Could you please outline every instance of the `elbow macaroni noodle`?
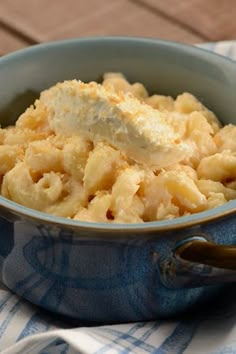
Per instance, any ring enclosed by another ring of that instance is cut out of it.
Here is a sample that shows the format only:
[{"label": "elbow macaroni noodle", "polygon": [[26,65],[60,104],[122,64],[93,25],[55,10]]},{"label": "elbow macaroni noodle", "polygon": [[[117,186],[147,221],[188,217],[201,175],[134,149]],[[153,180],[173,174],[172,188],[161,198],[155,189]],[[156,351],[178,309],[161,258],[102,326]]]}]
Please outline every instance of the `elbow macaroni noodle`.
[{"label": "elbow macaroni noodle", "polygon": [[[55,215],[78,220],[117,223],[130,223],[170,219],[214,208],[236,198],[236,126],[229,124],[222,128],[214,114],[189,93],[183,93],[175,99],[167,96],[157,95],[149,96],[147,91],[141,83],[130,84],[121,73],[105,73],[103,82],[104,86],[116,92],[122,92],[132,94],[141,101],[164,113],[174,128],[182,136],[189,141],[192,151],[191,156],[180,162],[162,170],[153,170],[132,160],[104,141],[92,141],[82,136],[65,136],[54,132],[49,123],[47,112],[42,102],[38,100],[20,116],[15,125],[4,129],[0,129],[0,157],[1,195],[24,206]],[[172,112],[169,119],[168,112]]]}]

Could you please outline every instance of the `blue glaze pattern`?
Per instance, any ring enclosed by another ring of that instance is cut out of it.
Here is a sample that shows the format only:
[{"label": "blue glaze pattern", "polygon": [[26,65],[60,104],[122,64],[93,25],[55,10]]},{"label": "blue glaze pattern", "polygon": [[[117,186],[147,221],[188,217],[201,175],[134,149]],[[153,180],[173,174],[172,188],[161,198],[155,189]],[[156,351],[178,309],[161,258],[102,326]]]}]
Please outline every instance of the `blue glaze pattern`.
[{"label": "blue glaze pattern", "polygon": [[[222,227],[217,227],[217,222],[196,227],[184,231],[172,232],[157,237],[154,233],[139,235],[114,235],[110,238],[99,237],[96,232],[92,235],[90,230],[89,235],[84,232],[82,236],[74,231],[62,230],[56,227],[18,220],[14,224],[14,228],[8,228],[1,234],[1,241],[6,246],[3,253],[4,260],[1,272],[1,277],[5,285],[24,298],[48,310],[82,321],[87,321],[103,323],[150,320],[157,318],[172,317],[189,310],[197,310],[197,304],[207,303],[222,286],[222,283],[235,281],[235,272],[229,272],[225,276],[225,271],[194,264],[181,260],[176,260],[173,256],[173,251],[180,241],[193,235],[208,234],[211,240],[219,241],[220,234],[224,234],[224,244],[235,244],[235,227],[234,216],[226,218]],[[219,233],[215,238],[216,228]]]}]

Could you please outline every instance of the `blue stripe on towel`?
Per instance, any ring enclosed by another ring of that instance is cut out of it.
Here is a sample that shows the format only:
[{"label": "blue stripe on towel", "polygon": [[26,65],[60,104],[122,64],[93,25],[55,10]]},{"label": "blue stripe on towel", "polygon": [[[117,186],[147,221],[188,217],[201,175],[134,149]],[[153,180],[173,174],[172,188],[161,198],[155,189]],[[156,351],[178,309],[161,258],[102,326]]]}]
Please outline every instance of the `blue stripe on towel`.
[{"label": "blue stripe on towel", "polygon": [[[114,347],[121,347],[121,346],[125,348],[126,343],[128,348],[132,347],[128,344],[131,344],[133,348],[137,347],[147,352],[148,353],[152,352],[155,348],[151,345],[148,344],[144,342],[145,341],[134,336],[135,332],[139,329],[143,327],[148,324],[140,322],[131,327],[130,330],[125,333],[114,329],[105,327],[106,328],[97,328],[95,332],[99,332],[99,336],[103,336],[106,340],[108,336],[104,336],[107,331],[107,334],[111,335],[115,338],[112,340],[107,344],[94,353],[97,354],[102,354],[108,352],[108,354],[110,349],[114,349]],[[123,353],[123,348],[122,351]]]},{"label": "blue stripe on towel", "polygon": [[20,298],[14,305],[9,312],[6,318],[2,323],[0,327],[0,339],[3,336],[8,326],[12,320],[14,316],[19,310],[22,304],[22,300]]},{"label": "blue stripe on towel", "polygon": [[199,322],[198,320],[188,321],[187,320],[179,323],[175,329],[170,336],[168,336],[159,348],[154,351],[155,354],[182,354],[185,349],[187,348],[193,337],[196,331],[197,325],[198,327]]},{"label": "blue stripe on towel", "polygon": [[140,340],[145,342],[159,327],[161,323],[162,322],[156,322],[145,332],[144,332],[142,336],[138,339],[137,340],[133,345],[129,346],[120,352],[120,354],[123,354],[132,353],[133,349],[138,348],[139,348],[139,346]]},{"label": "blue stripe on towel", "polygon": [[42,317],[39,313],[35,313],[29,320],[26,325],[21,332],[17,339],[18,342],[20,340],[27,336],[35,334],[41,332],[46,332],[50,326],[50,324],[45,321],[43,321],[41,317]]}]

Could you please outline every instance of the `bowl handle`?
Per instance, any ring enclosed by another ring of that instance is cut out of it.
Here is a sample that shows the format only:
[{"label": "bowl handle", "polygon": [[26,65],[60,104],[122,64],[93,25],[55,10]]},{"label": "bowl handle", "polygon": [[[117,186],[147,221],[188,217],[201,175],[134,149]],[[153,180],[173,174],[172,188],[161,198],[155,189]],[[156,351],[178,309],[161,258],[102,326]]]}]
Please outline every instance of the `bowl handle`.
[{"label": "bowl handle", "polygon": [[163,284],[167,287],[170,288],[196,287],[208,285],[215,285],[230,282],[236,282],[236,246],[231,246],[221,245],[211,242],[200,236],[192,236],[180,242],[169,257],[159,260],[159,267]]},{"label": "bowl handle", "polygon": [[214,267],[232,270],[236,271],[236,246],[231,246],[219,245],[215,243],[211,242],[207,242],[202,240],[193,240],[183,244],[183,245],[177,248],[175,253],[179,257],[190,262],[199,263],[207,265]]}]

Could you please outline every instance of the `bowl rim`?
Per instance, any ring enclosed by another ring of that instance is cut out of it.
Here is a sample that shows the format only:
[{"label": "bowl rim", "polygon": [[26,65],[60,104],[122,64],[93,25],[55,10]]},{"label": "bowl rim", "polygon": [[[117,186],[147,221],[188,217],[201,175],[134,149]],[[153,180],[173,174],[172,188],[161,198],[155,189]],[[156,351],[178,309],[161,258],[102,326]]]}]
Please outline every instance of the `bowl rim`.
[{"label": "bowl rim", "polygon": [[[6,62],[4,61],[14,60],[22,56],[28,55],[56,47],[73,45],[79,43],[89,43],[101,41],[102,42],[112,43],[117,42],[117,43],[122,42],[133,42],[141,44],[160,45],[168,47],[177,48],[182,48],[182,50],[186,50],[188,52],[202,53],[202,55],[210,56],[211,57],[235,65],[236,61],[231,58],[212,51],[206,48],[200,46],[201,43],[196,44],[190,44],[172,40],[156,38],[149,37],[135,36],[106,36],[101,35],[99,36],[88,36],[78,37],[48,41],[43,43],[34,44],[27,47],[22,48],[10,53],[4,55],[0,57],[0,66]],[[206,42],[210,44],[215,42]]]},{"label": "bowl rim", "polygon": [[[229,201],[223,205],[209,210],[193,214],[187,216],[183,216],[169,220],[154,221],[139,223],[118,223],[90,222],[70,219],[52,215],[23,206],[4,197],[0,196],[0,208],[5,208],[5,211],[12,214],[38,222],[59,227],[67,227],[80,230],[87,230],[101,232],[124,232],[128,233],[137,232],[135,233],[144,232],[168,232],[195,226],[219,220],[225,217],[236,215],[236,200]],[[0,217],[2,216],[0,211]]]},{"label": "bowl rim", "polygon": [[[0,196],[0,207],[14,214],[29,218],[39,222],[78,229],[107,232],[111,231],[128,232],[170,231],[190,227],[220,219],[224,217],[236,214],[236,200],[230,201],[221,206],[205,211],[169,220],[155,221],[139,223],[121,223],[117,224],[113,223],[104,223],[80,221],[52,215],[26,207],[17,203]],[[52,41],[33,45],[8,54],[0,58],[0,66],[4,64],[35,53],[59,47],[65,47],[77,44],[88,43],[108,42],[117,43],[126,42],[144,45],[150,44],[155,46],[160,45],[165,47],[175,48],[184,52],[200,54],[206,56],[225,62],[230,63],[236,66],[236,62],[232,59],[211,51],[204,48],[180,42],[155,38],[130,36],[90,36],[84,37],[74,38]]]}]

